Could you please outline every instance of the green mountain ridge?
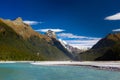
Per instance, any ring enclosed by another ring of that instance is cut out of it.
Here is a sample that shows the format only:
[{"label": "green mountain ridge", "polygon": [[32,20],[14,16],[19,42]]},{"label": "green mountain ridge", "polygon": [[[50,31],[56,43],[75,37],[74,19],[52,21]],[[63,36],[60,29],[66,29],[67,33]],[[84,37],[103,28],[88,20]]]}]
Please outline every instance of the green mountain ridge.
[{"label": "green mountain ridge", "polygon": [[109,34],[104,38],[97,42],[99,43],[96,44],[89,50],[80,54],[79,56],[80,60],[87,60],[87,61],[91,60],[94,61],[92,60],[103,61],[109,61],[120,60],[120,33],[113,33]]},{"label": "green mountain ridge", "polygon": [[[57,47],[59,45],[55,45],[53,40],[50,38],[44,35],[42,35],[38,33],[33,30],[32,29],[28,24],[23,23],[22,19],[21,18],[17,18],[17,19],[13,21],[9,20],[6,20],[0,19],[0,60],[69,60],[73,59],[70,57],[71,55],[70,53],[66,51],[67,52],[63,52],[67,49],[63,48],[62,49],[62,50]],[[70,54],[68,55],[65,54]]]}]

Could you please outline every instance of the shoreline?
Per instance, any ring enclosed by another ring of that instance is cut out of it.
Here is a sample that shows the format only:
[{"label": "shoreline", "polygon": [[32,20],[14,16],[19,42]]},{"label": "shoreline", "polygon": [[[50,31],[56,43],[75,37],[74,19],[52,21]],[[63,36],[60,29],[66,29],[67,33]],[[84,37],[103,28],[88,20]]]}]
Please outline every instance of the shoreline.
[{"label": "shoreline", "polygon": [[37,61],[39,62],[34,62],[30,64],[37,65],[50,66],[57,66],[61,65],[65,66],[63,65],[70,66],[83,66],[90,67],[101,70],[105,70],[116,71],[120,71],[120,61],[81,61],[83,62],[77,61],[39,61],[41,62]]},{"label": "shoreline", "polygon": [[120,61],[0,61],[0,65],[2,63],[29,63],[33,65],[37,65],[48,66],[60,66],[60,65],[62,66],[66,65],[64,66],[84,66],[93,68],[101,70],[105,70],[116,71],[120,71]]}]

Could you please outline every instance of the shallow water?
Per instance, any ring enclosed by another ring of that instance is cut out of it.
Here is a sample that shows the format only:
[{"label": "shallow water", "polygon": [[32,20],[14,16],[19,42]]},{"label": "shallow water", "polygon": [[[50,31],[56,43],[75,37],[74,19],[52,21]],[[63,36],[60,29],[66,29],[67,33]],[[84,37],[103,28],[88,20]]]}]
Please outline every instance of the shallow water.
[{"label": "shallow water", "polygon": [[0,64],[0,80],[119,80],[120,78],[120,72],[107,71],[103,70],[98,70],[86,67],[74,66],[46,66],[34,65],[27,63],[2,63],[4,64]]}]

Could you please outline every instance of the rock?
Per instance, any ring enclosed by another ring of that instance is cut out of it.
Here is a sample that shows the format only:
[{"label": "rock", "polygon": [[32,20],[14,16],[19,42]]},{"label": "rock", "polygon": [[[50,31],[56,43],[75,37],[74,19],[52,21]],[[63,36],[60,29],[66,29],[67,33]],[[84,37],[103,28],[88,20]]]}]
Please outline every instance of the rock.
[{"label": "rock", "polygon": [[49,30],[44,34],[47,36],[51,38],[56,38],[56,33],[54,31],[50,30]]}]

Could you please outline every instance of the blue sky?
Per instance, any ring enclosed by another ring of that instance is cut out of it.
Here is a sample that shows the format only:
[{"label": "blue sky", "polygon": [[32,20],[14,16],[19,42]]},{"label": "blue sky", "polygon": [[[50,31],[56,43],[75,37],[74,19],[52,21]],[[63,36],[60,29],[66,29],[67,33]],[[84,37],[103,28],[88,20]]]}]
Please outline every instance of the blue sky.
[{"label": "blue sky", "polygon": [[80,47],[81,46],[86,47],[90,47],[96,43],[99,39],[103,37],[107,34],[113,32],[111,31],[116,31],[116,28],[119,32],[120,24],[120,0],[1,0],[0,5],[0,16],[1,18],[10,19],[14,19],[18,17],[22,17],[24,21],[25,21],[31,25],[33,29],[41,33],[45,32],[46,29],[50,29],[54,30],[58,34],[58,38],[60,38],[64,40],[70,44],[74,46]]}]

